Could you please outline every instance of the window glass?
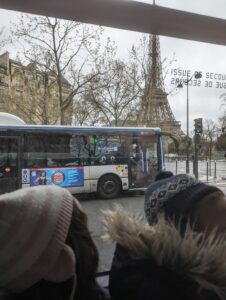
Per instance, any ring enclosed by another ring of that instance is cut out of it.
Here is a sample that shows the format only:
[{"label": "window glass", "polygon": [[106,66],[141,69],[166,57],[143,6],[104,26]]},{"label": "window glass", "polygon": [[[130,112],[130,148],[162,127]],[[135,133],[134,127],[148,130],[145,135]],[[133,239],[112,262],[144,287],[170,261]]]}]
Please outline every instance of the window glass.
[{"label": "window glass", "polygon": [[94,136],[89,136],[89,140],[91,147],[91,164],[108,165],[115,164],[126,163],[127,159],[125,149],[126,145],[125,142],[125,138],[120,136],[106,136],[92,135]]},{"label": "window glass", "polygon": [[86,165],[99,165],[124,164],[128,162],[126,151],[125,137],[115,136],[104,136],[92,135],[88,136],[72,135],[65,136],[53,135],[48,135],[42,136],[38,135],[32,136],[28,135],[25,139],[25,146],[26,152],[24,153],[25,165],[30,168],[41,167],[58,167]]},{"label": "window glass", "polygon": [[15,167],[17,163],[18,145],[17,141],[13,140],[15,139],[1,138],[0,141],[0,166],[1,170],[4,166],[8,166]]},{"label": "window glass", "polygon": [[87,148],[87,142],[85,136],[76,136],[66,135],[62,136],[58,135],[37,135],[33,136],[29,135],[25,139],[25,147],[26,151],[24,154],[25,166],[30,168],[51,167],[60,167],[86,165],[88,164],[88,158],[89,148]]},{"label": "window glass", "polygon": [[158,136],[149,136],[147,137],[133,137],[128,139],[130,152],[131,183],[133,187],[143,187],[145,184],[146,186],[151,182],[152,182],[155,177],[158,170],[158,143],[157,145],[158,140]]},{"label": "window glass", "polygon": [[18,143],[17,139],[11,138],[0,138],[0,194],[13,191],[17,188],[18,180]]}]

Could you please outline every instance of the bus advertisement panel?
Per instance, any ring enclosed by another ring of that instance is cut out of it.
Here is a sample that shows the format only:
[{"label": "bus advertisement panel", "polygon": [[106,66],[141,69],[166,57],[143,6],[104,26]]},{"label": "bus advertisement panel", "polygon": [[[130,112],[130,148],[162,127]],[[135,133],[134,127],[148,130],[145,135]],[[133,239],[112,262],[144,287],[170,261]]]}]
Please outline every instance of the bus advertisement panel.
[{"label": "bus advertisement panel", "polygon": [[30,183],[29,181],[30,186],[47,185],[55,185],[63,187],[74,187],[83,186],[84,184],[84,168],[82,167],[73,167],[69,168],[40,168],[30,169]]}]

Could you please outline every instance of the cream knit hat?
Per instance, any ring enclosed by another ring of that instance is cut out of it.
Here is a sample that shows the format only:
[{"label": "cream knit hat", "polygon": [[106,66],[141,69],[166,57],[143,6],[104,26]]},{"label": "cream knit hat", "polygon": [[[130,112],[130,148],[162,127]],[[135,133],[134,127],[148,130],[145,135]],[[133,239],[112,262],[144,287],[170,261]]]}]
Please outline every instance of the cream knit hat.
[{"label": "cream knit hat", "polygon": [[68,232],[72,216],[73,208],[73,203],[77,200],[65,189],[54,186],[40,186],[36,187],[23,189],[0,196],[0,288],[8,290],[12,292],[20,292],[27,289],[42,279],[45,279],[54,282],[62,282],[74,276],[74,289],[76,280],[75,269],[75,256],[74,252],[65,242]]}]

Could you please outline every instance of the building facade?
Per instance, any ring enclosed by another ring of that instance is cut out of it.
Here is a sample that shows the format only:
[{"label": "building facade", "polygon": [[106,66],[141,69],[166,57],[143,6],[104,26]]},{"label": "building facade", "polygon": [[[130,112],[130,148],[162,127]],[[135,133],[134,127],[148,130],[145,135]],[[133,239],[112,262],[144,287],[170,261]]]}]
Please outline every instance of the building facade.
[{"label": "building facade", "polygon": [[[10,113],[16,115],[24,120],[28,124],[60,124],[60,105],[58,87],[55,76],[50,73],[38,71],[35,64],[22,65],[20,62],[10,59],[8,51],[0,56],[0,111]],[[63,78],[62,82],[63,92],[63,99],[67,99],[71,92],[71,87],[67,80]],[[72,117],[72,105],[69,106],[65,112],[65,124],[71,125]]]}]

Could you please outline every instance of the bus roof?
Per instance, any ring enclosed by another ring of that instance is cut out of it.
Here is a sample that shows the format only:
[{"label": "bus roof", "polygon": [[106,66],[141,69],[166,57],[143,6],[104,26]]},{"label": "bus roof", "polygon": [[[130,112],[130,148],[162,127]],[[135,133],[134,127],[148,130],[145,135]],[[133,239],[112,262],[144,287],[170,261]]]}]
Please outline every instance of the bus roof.
[{"label": "bus roof", "polygon": [[3,112],[0,112],[0,122],[1,126],[2,124],[21,125],[25,125],[25,122],[20,118],[12,114],[7,113]]},{"label": "bus roof", "polygon": [[82,22],[100,25],[141,32],[156,34],[173,37],[217,44],[226,45],[226,20],[168,8],[136,1],[120,0],[48,0],[0,0],[0,8],[8,9],[66,19]]},{"label": "bus roof", "polygon": [[87,134],[97,133],[98,134],[126,134],[130,135],[139,134],[139,135],[146,134],[146,135],[151,134],[161,134],[161,129],[159,128],[136,127],[102,127],[70,126],[45,125],[1,125],[0,123],[0,132],[18,133],[27,132],[38,132],[42,133],[46,132],[55,133],[53,132],[70,133],[75,132]]}]

